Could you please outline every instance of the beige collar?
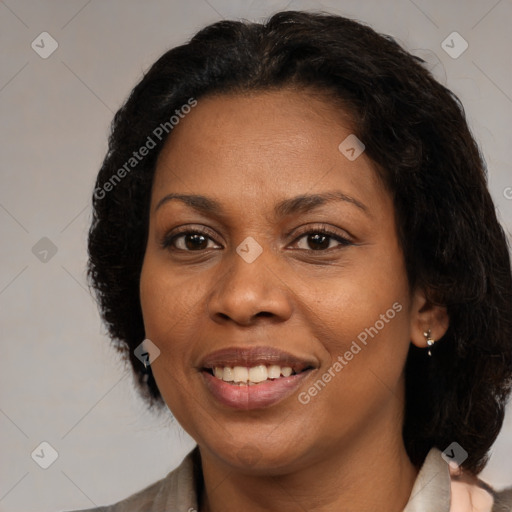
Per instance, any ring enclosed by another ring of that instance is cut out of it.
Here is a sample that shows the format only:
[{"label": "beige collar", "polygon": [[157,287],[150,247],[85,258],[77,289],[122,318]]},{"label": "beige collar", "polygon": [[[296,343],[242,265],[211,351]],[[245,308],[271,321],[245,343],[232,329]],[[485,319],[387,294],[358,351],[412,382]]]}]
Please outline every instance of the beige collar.
[{"label": "beige collar", "polygon": [[442,512],[450,512],[450,473],[448,464],[442,459],[440,450],[432,448],[429,452],[422,466],[413,486],[410,497],[404,512],[427,512],[431,511]]},{"label": "beige collar", "polygon": [[[447,463],[442,459],[440,450],[432,448],[428,454],[415,481],[409,500],[403,512],[491,512],[493,505],[493,496],[478,485],[478,479],[469,477],[461,477],[451,470]],[[197,511],[198,507],[196,491],[200,477],[200,460],[197,446],[185,458],[180,466],[168,475],[155,498],[154,505],[156,510],[169,510]]]}]

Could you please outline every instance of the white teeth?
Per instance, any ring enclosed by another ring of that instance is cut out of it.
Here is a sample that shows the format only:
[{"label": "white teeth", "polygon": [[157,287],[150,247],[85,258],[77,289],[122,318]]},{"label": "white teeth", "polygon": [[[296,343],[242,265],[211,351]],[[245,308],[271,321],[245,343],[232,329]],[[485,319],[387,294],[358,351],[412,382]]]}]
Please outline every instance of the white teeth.
[{"label": "white teeth", "polygon": [[248,380],[252,382],[257,383],[267,380],[268,374],[268,373],[267,369],[265,365],[257,365],[259,366],[252,367],[249,369],[248,376]]},{"label": "white teeth", "polygon": [[273,366],[269,366],[268,371],[268,378],[271,379],[279,378],[281,373],[281,369],[280,366],[276,365],[271,365]]},{"label": "white teeth", "polygon": [[272,365],[268,366],[262,365],[258,365],[250,368],[241,366],[229,367],[214,367],[213,372],[214,376],[227,382],[232,382],[253,385],[271,379],[277,379],[281,377],[288,377],[292,375],[293,371],[291,367],[281,367],[278,365]]},{"label": "white teeth", "polygon": [[233,368],[234,382],[247,382],[249,373],[247,367],[236,366]]},{"label": "white teeth", "polygon": [[284,377],[288,377],[289,376],[292,374],[292,368],[290,367],[284,367],[282,368],[281,369],[281,373]]},{"label": "white teeth", "polygon": [[233,369],[229,367],[225,367],[224,369],[220,368],[220,369],[222,372],[222,377],[218,377],[225,381],[228,382],[232,382],[234,379]]}]

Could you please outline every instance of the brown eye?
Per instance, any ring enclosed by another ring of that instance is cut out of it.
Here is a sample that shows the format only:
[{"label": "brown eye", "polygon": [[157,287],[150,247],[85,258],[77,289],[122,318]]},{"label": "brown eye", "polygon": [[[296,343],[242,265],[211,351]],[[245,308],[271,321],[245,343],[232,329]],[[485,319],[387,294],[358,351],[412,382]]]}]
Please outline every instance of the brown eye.
[{"label": "brown eye", "polygon": [[331,241],[331,237],[321,233],[317,233],[315,234],[311,234],[307,236],[307,242],[309,246],[312,250],[319,250],[328,249]]},{"label": "brown eye", "polygon": [[166,236],[162,243],[163,248],[169,248],[173,250],[179,250],[187,252],[195,251],[195,252],[218,247],[210,236],[200,231],[183,231],[183,232]]},{"label": "brown eye", "polygon": [[310,251],[326,251],[330,249],[342,248],[346,246],[353,245],[351,241],[344,237],[336,233],[322,229],[315,229],[304,233],[296,239],[295,244],[300,249]]},{"label": "brown eye", "polygon": [[201,234],[186,234],[181,237],[177,237],[176,239],[183,238],[183,244],[187,250],[199,250],[207,248],[208,242],[207,237]]}]

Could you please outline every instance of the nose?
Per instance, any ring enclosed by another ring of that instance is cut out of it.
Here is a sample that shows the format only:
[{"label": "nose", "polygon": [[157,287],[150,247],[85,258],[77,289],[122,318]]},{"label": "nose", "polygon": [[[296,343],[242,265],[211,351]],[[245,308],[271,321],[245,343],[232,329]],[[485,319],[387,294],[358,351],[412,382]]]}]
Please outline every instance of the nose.
[{"label": "nose", "polygon": [[265,256],[266,250],[254,261],[250,263],[246,262],[237,253],[233,253],[220,270],[221,276],[216,281],[207,305],[210,318],[217,323],[227,323],[231,322],[244,326],[249,326],[261,321],[282,322],[290,318],[293,308],[292,293],[289,287],[279,274],[277,266],[271,263],[275,258]]}]

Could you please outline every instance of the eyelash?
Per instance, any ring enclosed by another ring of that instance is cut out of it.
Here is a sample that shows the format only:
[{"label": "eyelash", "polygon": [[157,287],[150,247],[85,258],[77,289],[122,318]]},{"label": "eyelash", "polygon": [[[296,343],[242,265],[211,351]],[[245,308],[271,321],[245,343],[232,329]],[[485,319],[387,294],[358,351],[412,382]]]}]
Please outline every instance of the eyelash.
[{"label": "eyelash", "polygon": [[[326,249],[315,250],[311,249],[298,249],[312,253],[329,252],[332,250],[338,249],[355,244],[348,239],[324,226],[320,226],[303,232],[297,235],[293,242],[296,243],[301,239],[309,235],[316,234],[321,234],[325,235],[339,243],[339,246],[335,247],[329,247]],[[202,235],[217,243],[213,238],[210,231],[205,229],[192,229],[185,226],[182,230],[165,236],[161,244],[164,249],[169,249],[174,251],[189,252],[191,253],[196,252],[198,253],[203,252],[207,249],[191,250],[179,249],[173,246],[173,245],[177,239],[185,235]]]}]

